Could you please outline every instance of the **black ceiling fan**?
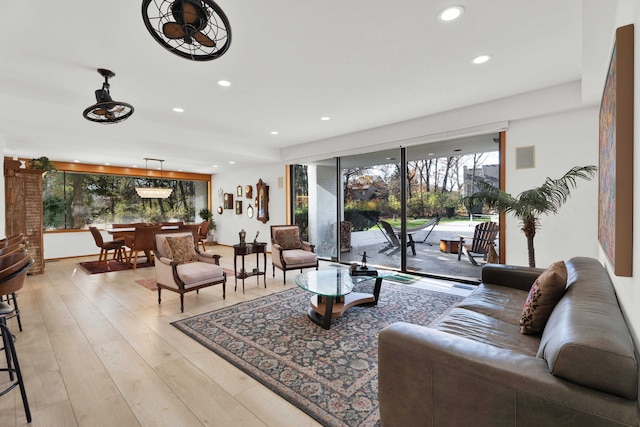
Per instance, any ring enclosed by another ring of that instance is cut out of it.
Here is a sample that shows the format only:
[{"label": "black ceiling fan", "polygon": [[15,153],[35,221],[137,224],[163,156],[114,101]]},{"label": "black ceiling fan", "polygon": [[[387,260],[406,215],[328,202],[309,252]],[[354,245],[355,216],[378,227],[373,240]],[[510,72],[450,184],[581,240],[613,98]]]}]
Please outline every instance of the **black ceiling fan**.
[{"label": "black ceiling fan", "polygon": [[220,57],[228,50],[231,40],[231,30],[228,19],[220,7],[212,0],[142,0],[142,13],[145,26],[156,41],[166,49],[177,55],[191,60],[200,61],[212,60]]},{"label": "black ceiling fan", "polygon": [[113,101],[109,93],[110,86],[108,80],[116,75],[112,71],[100,68],[96,71],[103,76],[105,80],[101,88],[95,91],[96,104],[87,107],[83,112],[83,116],[90,121],[105,124],[117,123],[126,120],[133,114],[134,110],[133,106],[125,102]]}]

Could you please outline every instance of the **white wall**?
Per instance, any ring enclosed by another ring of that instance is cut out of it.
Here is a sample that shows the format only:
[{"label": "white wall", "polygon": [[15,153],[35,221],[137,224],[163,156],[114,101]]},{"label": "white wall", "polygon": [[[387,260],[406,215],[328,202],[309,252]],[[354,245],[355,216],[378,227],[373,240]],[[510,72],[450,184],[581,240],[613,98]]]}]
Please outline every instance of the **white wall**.
[{"label": "white wall", "polygon": [[599,259],[607,266],[614,283],[620,303],[632,329],[636,343],[640,345],[640,312],[637,308],[640,304],[640,282],[638,278],[640,274],[640,210],[638,202],[640,201],[640,146],[637,142],[640,136],[640,6],[637,1],[631,0],[619,1],[619,8],[615,26],[618,27],[632,23],[635,25],[634,32],[634,51],[635,61],[634,78],[635,82],[634,89],[634,174],[633,182],[634,190],[633,255],[633,277],[617,277],[612,274],[613,270],[609,264],[606,257],[601,250]]},{"label": "white wall", "polygon": [[[268,250],[270,250],[270,225],[286,224],[286,165],[279,163],[272,163],[259,168],[244,169],[240,168],[233,171],[212,175],[212,195],[213,217],[216,222],[217,228],[215,234],[218,244],[231,245],[239,243],[239,233],[243,228],[246,232],[246,241],[253,241],[257,230],[261,232],[257,241],[268,242]],[[269,221],[265,224],[257,220],[257,211],[254,204],[254,218],[249,219],[246,214],[246,206],[249,201],[244,196],[238,199],[236,195],[236,188],[240,184],[243,188],[247,185],[252,185],[254,199],[256,195],[256,185],[260,178],[269,186]],[[223,204],[217,193],[221,187],[225,193],[234,193],[234,205],[236,200],[243,200],[243,215],[236,215],[235,210],[224,210],[223,215],[217,214],[217,207]]]},{"label": "white wall", "polygon": [[[99,254],[100,251],[96,245],[94,240],[89,230],[83,231],[56,232],[44,233],[43,239],[44,241],[44,259],[50,259],[63,258]],[[102,232],[103,240],[108,241],[114,239],[106,232]]]},{"label": "white wall", "polygon": [[[575,166],[598,165],[598,108],[593,107],[554,115],[514,121],[510,122],[507,134],[506,165],[506,191],[514,196],[525,190],[542,185],[547,177],[558,178]],[[597,230],[597,195],[598,187],[597,178],[590,181],[579,181],[570,198],[557,215],[542,216],[539,229],[534,240],[537,267],[546,267],[556,261],[577,256],[598,257]],[[528,265],[526,239],[520,228],[520,223],[511,216],[507,214],[506,251],[506,260],[508,264]],[[535,146],[535,168],[515,170],[515,153],[516,147]]]}]

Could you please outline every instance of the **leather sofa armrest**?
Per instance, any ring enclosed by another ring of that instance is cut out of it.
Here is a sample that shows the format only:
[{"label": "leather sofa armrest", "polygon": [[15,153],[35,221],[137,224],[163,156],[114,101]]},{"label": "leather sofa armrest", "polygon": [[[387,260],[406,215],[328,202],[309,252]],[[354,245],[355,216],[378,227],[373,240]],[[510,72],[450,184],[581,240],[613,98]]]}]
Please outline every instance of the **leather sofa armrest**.
[{"label": "leather sofa armrest", "polygon": [[537,278],[545,269],[520,266],[497,264],[486,264],[482,270],[482,282],[485,283],[497,285],[529,291],[531,287]]}]

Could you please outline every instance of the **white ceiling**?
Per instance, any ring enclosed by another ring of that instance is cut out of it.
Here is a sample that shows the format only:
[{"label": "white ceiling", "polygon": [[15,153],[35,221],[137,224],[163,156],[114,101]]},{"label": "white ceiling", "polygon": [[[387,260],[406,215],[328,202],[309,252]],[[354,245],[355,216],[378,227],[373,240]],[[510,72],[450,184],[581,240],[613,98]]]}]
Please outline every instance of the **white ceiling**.
[{"label": "white ceiling", "polygon": [[[144,167],[143,157],[165,159],[164,169],[212,173],[280,159],[280,150],[293,145],[315,141],[581,79],[583,73],[581,0],[461,0],[466,12],[460,20],[445,25],[437,20],[438,12],[453,2],[437,0],[323,0],[265,0],[217,1],[230,20],[233,39],[228,53],[215,61],[193,62],[169,53],[153,40],[141,20],[141,0],[77,0],[73,1],[13,1],[3,5],[3,24],[0,28],[0,142],[4,141],[5,154],[28,158],[47,156],[54,160]],[[86,121],[80,113],[95,101],[94,91],[103,85],[96,68],[108,68],[117,74],[110,81],[113,100],[128,102],[136,108],[132,117],[120,124],[102,125]],[[472,58],[485,52],[494,56],[492,62],[473,66]],[[228,89],[215,84],[222,78],[233,83]],[[184,107],[185,113],[173,113],[172,107]],[[331,116],[331,121],[321,121],[320,116]]]}]

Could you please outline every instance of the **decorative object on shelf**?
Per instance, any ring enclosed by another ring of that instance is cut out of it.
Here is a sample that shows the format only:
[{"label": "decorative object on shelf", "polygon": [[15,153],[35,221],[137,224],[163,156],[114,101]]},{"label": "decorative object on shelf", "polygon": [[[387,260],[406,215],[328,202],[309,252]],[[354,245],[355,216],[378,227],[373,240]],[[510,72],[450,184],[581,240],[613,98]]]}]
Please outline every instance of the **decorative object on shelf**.
[{"label": "decorative object on shelf", "polygon": [[235,204],[235,210],[237,215],[243,214],[242,213],[242,201],[236,201]]},{"label": "decorative object on shelf", "polygon": [[241,185],[238,185],[236,189],[236,193],[237,197],[242,197],[243,193],[243,189]]},{"label": "decorative object on shelf", "polygon": [[257,194],[257,200],[256,198],[257,206],[257,220],[266,223],[269,219],[268,205],[269,199],[269,187],[260,179],[256,186]]},{"label": "decorative object on shelf", "polygon": [[245,245],[246,243],[246,233],[244,229],[242,229],[239,233],[240,245]]},{"label": "decorative object on shelf", "polygon": [[257,239],[260,233],[260,232],[258,229],[255,236],[253,243],[254,241],[254,244],[257,243]]},{"label": "decorative object on shelf", "polygon": [[224,209],[233,209],[233,194],[231,193],[224,193],[223,205]]},{"label": "decorative object on shelf", "polygon": [[248,218],[253,218],[254,212],[254,210],[251,204],[248,204],[247,207],[247,214]]},{"label": "decorative object on shelf", "polygon": [[[141,198],[161,198],[165,199],[169,197],[172,192],[172,188],[158,187],[136,187],[136,191]],[[164,160],[158,159],[148,158],[144,158],[146,165],[147,177],[148,175],[148,160],[160,162],[160,179],[162,179],[163,171],[162,167]]]},{"label": "decorative object on shelf", "polygon": [[222,206],[218,206],[217,210],[218,214],[222,214],[223,212],[223,208]]},{"label": "decorative object on shelf", "polygon": [[617,29],[599,111],[599,167],[598,240],[602,249],[613,268],[613,272],[616,276],[631,277],[633,264],[633,214],[634,135],[634,25],[630,24]]},{"label": "decorative object on shelf", "polygon": [[115,73],[106,69],[99,68],[97,71],[105,78],[102,88],[95,91],[96,104],[87,107],[83,112],[83,117],[90,121],[105,124],[109,124],[121,122],[127,119],[133,114],[134,110],[133,106],[124,102],[113,101],[109,93],[110,86],[108,82],[109,78],[114,77]]},{"label": "decorative object on shelf", "polygon": [[245,188],[244,193],[245,191],[245,197],[248,199],[252,199],[253,197],[253,187],[250,185],[246,185]]},{"label": "decorative object on shelf", "polygon": [[213,60],[223,55],[229,48],[231,41],[231,28],[227,17],[221,8],[212,0],[142,0],[142,12],[143,20],[148,31],[159,44],[167,50],[179,56],[190,60],[199,61]]}]

